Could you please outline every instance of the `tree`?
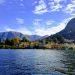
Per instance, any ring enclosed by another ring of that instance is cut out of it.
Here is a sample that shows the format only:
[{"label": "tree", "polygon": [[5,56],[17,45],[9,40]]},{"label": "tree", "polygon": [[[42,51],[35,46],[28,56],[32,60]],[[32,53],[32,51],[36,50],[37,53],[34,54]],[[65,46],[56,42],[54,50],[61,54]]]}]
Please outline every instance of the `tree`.
[{"label": "tree", "polygon": [[51,38],[53,42],[58,43],[64,43],[65,39],[64,41],[65,38],[63,36],[59,35],[53,35],[55,36],[51,36],[53,37]]},{"label": "tree", "polygon": [[12,45],[15,45],[20,43],[20,39],[19,38],[15,38],[11,40]]},{"label": "tree", "polygon": [[6,46],[7,45],[11,45],[11,40],[7,39],[5,41]]},{"label": "tree", "polygon": [[22,40],[22,42],[29,42],[29,40],[25,37],[23,37]]}]

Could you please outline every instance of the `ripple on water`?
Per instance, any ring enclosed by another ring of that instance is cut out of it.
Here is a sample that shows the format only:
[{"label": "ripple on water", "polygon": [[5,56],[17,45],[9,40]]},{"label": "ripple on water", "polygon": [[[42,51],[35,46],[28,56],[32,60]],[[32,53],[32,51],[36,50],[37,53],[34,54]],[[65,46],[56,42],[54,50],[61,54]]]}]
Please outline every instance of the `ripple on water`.
[{"label": "ripple on water", "polygon": [[5,51],[1,50],[0,53],[0,75],[75,75],[75,51],[71,52],[73,51],[68,52],[70,51],[66,51],[62,50],[64,51],[56,50],[15,50],[17,51],[13,50],[7,50]]}]

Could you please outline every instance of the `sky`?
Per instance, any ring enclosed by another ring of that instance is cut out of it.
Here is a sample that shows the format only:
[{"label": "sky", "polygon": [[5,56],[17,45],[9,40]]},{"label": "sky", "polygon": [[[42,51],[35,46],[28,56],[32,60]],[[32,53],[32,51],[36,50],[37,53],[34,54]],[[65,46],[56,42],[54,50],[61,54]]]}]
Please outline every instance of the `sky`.
[{"label": "sky", "polygon": [[47,35],[51,35],[56,33],[60,31],[65,28],[65,27],[70,19],[74,18],[75,16],[75,0],[0,0],[0,32],[11,31],[15,31],[20,32],[24,34],[33,35],[38,35],[42,36]]}]

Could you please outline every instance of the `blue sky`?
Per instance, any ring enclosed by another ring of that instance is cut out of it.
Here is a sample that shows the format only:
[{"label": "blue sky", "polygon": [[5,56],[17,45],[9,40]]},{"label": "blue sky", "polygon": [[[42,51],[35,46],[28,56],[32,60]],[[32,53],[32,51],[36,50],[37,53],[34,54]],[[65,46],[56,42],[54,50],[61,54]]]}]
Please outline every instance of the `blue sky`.
[{"label": "blue sky", "polygon": [[28,34],[33,35],[35,34],[43,36],[44,35],[49,35],[54,34],[60,31],[65,28],[65,27],[67,23],[70,19],[75,17],[75,0],[0,0],[0,32],[9,31],[16,31],[20,32],[24,34]]}]

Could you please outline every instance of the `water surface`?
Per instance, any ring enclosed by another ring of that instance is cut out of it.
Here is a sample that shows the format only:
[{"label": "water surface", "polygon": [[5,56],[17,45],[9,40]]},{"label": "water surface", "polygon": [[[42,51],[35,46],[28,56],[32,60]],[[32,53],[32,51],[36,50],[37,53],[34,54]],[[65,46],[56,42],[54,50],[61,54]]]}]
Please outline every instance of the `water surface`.
[{"label": "water surface", "polygon": [[32,50],[27,49],[23,50],[25,49],[13,50],[14,49],[10,50],[0,50],[0,75],[75,75],[75,51],[70,50],[64,51],[66,50],[50,50],[34,49],[30,49]]}]

